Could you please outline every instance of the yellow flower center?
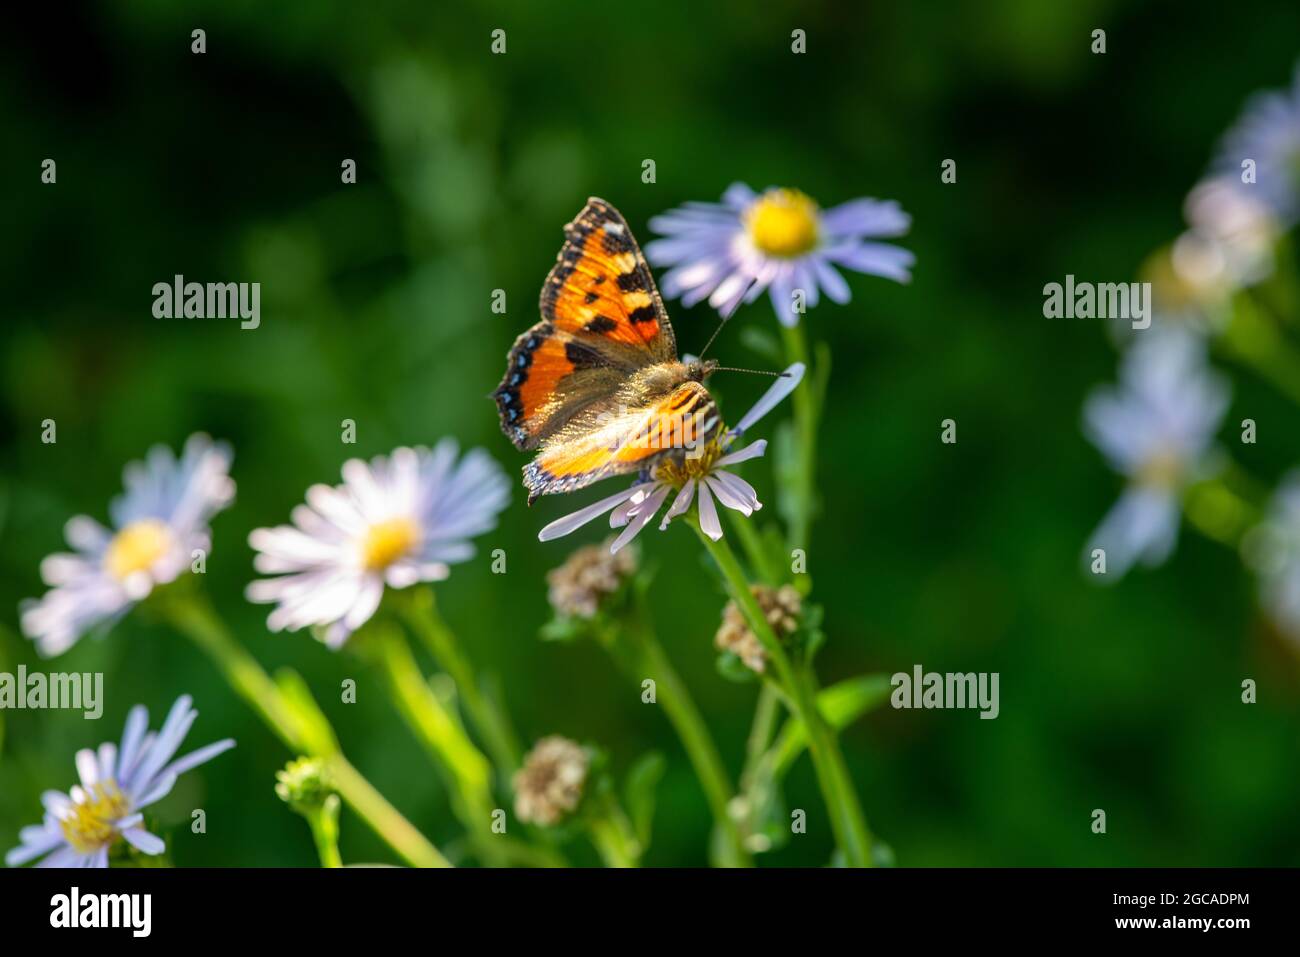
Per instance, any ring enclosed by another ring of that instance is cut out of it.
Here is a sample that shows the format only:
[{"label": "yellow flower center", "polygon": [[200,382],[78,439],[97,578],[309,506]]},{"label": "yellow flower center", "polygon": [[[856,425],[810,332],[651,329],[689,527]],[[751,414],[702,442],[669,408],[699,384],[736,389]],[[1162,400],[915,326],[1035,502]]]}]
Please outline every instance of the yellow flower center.
[{"label": "yellow flower center", "polygon": [[716,440],[711,442],[701,450],[699,454],[693,456],[688,452],[680,461],[669,458],[659,465],[655,472],[656,479],[679,489],[690,479],[702,480],[712,469],[717,460],[724,452]]},{"label": "yellow flower center", "polygon": [[381,570],[413,552],[420,542],[420,530],[418,525],[410,518],[400,517],[373,524],[367,531],[362,543],[362,562],[366,569],[373,571]]},{"label": "yellow flower center", "polygon": [[120,835],[112,823],[125,816],[129,810],[128,802],[113,780],[103,780],[88,788],[85,801],[72,804],[67,816],[61,822],[61,830],[69,845],[79,853],[86,854],[112,844]]},{"label": "yellow flower center", "polygon": [[1151,488],[1170,489],[1177,487],[1183,474],[1183,467],[1180,458],[1172,452],[1167,450],[1157,452],[1148,458],[1139,469],[1135,478],[1138,484]]},{"label": "yellow flower center", "polygon": [[124,581],[136,573],[148,571],[172,546],[172,535],[166,524],[160,520],[151,518],[136,521],[123,528],[110,542],[103,559],[106,570],[119,581]]},{"label": "yellow flower center", "polygon": [[766,191],[745,213],[745,224],[756,247],[765,253],[776,257],[793,258],[805,254],[816,246],[818,238],[818,208],[815,202],[800,191],[782,188]]}]

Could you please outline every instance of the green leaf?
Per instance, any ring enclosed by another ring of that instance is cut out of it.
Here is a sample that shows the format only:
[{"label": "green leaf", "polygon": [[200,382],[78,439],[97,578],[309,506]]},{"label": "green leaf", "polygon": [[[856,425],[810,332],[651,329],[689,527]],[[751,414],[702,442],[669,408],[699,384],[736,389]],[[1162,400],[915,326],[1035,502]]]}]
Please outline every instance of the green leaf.
[{"label": "green leaf", "polygon": [[660,752],[652,751],[640,758],[627,773],[624,789],[624,803],[635,832],[643,848],[649,846],[655,805],[655,790],[666,769],[666,760]]},{"label": "green leaf", "polygon": [[716,661],[716,667],[719,674],[725,679],[740,684],[753,682],[758,676],[745,665],[737,655],[729,651],[721,652]]},{"label": "green leaf", "polygon": [[[822,690],[818,696],[818,706],[823,717],[833,730],[838,732],[888,699],[891,688],[889,675],[875,674],[846,680]],[[802,722],[790,717],[769,752],[774,768],[774,777],[779,781],[807,745],[806,735]]]}]

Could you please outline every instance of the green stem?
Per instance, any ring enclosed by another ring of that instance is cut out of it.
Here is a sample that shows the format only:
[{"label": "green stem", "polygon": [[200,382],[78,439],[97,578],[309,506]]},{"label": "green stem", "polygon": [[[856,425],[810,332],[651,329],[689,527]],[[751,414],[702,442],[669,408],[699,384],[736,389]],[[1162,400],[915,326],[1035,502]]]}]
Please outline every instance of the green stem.
[{"label": "green stem", "polygon": [[777,690],[770,684],[764,683],[760,688],[756,702],[754,715],[746,746],[746,761],[741,777],[741,789],[748,790],[751,781],[770,745],[774,735],[781,702]]},{"label": "green stem", "polygon": [[792,327],[782,326],[782,334],[789,363],[800,362],[805,365],[805,377],[793,393],[794,425],[798,464],[795,472],[791,477],[791,501],[787,510],[789,523],[790,547],[807,550],[809,546],[811,525],[815,510],[815,483],[817,428],[819,415],[815,384],[803,324],[799,323]]},{"label": "green stem", "polygon": [[639,868],[641,846],[626,815],[612,798],[607,798],[600,810],[586,821],[588,834],[607,867],[615,868]]},{"label": "green stem", "polygon": [[318,739],[298,717],[280,689],[251,654],[235,639],[207,601],[196,592],[160,598],[159,607],[172,626],[189,638],[211,658],[230,685],[253,709],[291,751],[324,759],[333,774],[336,788],[343,800],[406,862],[417,867],[449,867],[447,859],[361,775],[337,749],[323,753]]},{"label": "green stem", "polygon": [[345,802],[401,855],[410,865],[418,867],[443,868],[452,866],[446,858],[414,828],[348,760],[340,751],[325,757],[326,765],[334,786]]},{"label": "green stem", "polygon": [[723,836],[720,864],[727,867],[753,867],[752,857],[746,849],[739,828],[730,811],[734,790],[716,745],[684,682],[673,666],[649,625],[647,613],[639,597],[626,629],[638,649],[643,674],[656,682],[657,698],[677,734],[701,784],[715,821]]},{"label": "green stem", "polygon": [[381,623],[373,626],[365,637],[369,650],[375,651],[388,679],[398,711],[431,757],[447,783],[453,809],[467,829],[481,857],[494,864],[504,863],[503,850],[492,831],[491,767],[487,759],[467,736],[463,728],[429,686],[401,630],[394,625]]},{"label": "green stem", "polygon": [[193,592],[176,600],[168,600],[160,606],[172,626],[184,634],[211,658],[231,686],[252,708],[291,751],[306,753],[309,749],[304,745],[309,734],[292,709],[284,700],[280,689],[251,654],[236,640],[208,602]]},{"label": "green stem", "polygon": [[401,605],[400,612],[403,619],[425,646],[440,666],[455,682],[460,699],[464,704],[470,721],[481,737],[506,782],[519,766],[522,752],[518,740],[504,711],[484,696],[475,678],[472,666],[460,649],[459,642],[438,611],[432,588],[414,589]]},{"label": "green stem", "polygon": [[338,849],[338,824],[340,801],[336,793],[327,796],[321,807],[308,810],[304,814],[313,836],[323,868],[339,868],[343,866],[341,856]]},{"label": "green stem", "polygon": [[761,579],[767,584],[773,587],[779,586],[785,579],[778,569],[774,567],[755,523],[728,509],[725,510],[730,518],[729,524],[736,532],[745,554]]},{"label": "green stem", "polygon": [[750,589],[748,580],[726,540],[713,541],[692,521],[701,540],[721,570],[729,592],[772,661],[776,680],[788,696],[793,713],[803,722],[818,781],[829,813],[836,841],[848,866],[861,867],[871,866],[871,837],[837,739],[827,726],[818,708],[816,679],[807,663],[793,664],[768,623]]}]

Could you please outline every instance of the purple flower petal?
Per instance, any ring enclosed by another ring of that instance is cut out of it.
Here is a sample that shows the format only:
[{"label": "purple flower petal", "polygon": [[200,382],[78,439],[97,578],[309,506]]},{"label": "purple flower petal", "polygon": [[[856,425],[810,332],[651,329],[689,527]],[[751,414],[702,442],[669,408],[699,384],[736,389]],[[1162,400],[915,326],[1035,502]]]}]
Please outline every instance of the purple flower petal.
[{"label": "purple flower petal", "polygon": [[823,253],[828,260],[861,273],[880,276],[903,283],[909,282],[911,278],[910,270],[915,262],[914,254],[903,248],[881,243],[864,243],[849,245],[839,245],[827,248]]}]

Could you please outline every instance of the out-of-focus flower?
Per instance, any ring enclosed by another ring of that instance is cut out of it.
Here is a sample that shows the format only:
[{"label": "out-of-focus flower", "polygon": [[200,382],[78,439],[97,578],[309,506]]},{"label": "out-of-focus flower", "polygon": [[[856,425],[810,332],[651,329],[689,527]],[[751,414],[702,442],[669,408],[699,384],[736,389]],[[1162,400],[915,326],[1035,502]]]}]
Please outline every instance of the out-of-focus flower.
[{"label": "out-of-focus flower", "polygon": [[44,657],[61,654],[92,629],[106,630],[157,586],[173,581],[192,565],[196,551],[206,554],[210,547],[209,519],[232,502],[236,486],[228,474],[232,458],[230,447],[197,433],[189,438],[179,459],[164,445],[153,446],[145,460],[128,463],[123,474],[125,493],[110,504],[111,530],[85,515],[73,517],[65,526],[65,539],[76,552],[51,554],[41,564],[42,579],[52,588],[42,598],[23,603],[20,625]]},{"label": "out-of-focus flower", "polygon": [[1275,623],[1295,641],[1300,643],[1300,469],[1284,477],[1274,494],[1261,524],[1249,532],[1243,541],[1243,555],[1259,576],[1261,602]]},{"label": "out-of-focus flower", "polygon": [[159,733],[148,732],[148,712],[142,704],[131,708],[119,746],[107,741],[96,750],[84,749],[75,754],[81,784],[67,793],[49,790],[40,797],[46,812],[42,824],[25,827],[19,833],[20,845],[8,852],[5,859],[8,866],[17,866],[42,857],[37,867],[107,867],[110,849],[120,838],[144,854],[159,855],[166,848],[163,840],[143,828],[143,810],[169,794],[180,775],[235,746],[232,738],[216,742],[178,759],[172,760],[198,715],[189,696],[183,696],[174,703]]},{"label": "out-of-focus flower", "polygon": [[[715,636],[715,645],[719,651],[734,653],[752,672],[763,673],[766,667],[766,652],[761,642],[749,627],[743,614],[732,599],[724,608],[721,626]],[[798,631],[802,602],[799,592],[788,584],[775,589],[762,585],[751,585],[750,590],[777,638],[784,640]]]},{"label": "out-of-focus flower", "polygon": [[398,589],[447,577],[450,564],[470,559],[475,551],[470,539],[495,527],[498,514],[507,505],[509,483],[499,465],[482,450],[473,450],[458,461],[456,444],[448,438],[432,450],[399,448],[368,463],[354,458],[342,466],[343,484],[335,487],[318,484],[307,490],[306,503],[291,511],[292,525],[258,529],[249,535],[257,572],[279,576],[251,582],[246,593],[250,601],[277,604],[267,619],[271,631],[318,626],[327,645],[337,648],[375,613],[386,586]]},{"label": "out-of-focus flower", "polygon": [[[1275,218],[1287,229],[1300,219],[1300,65],[1297,65],[1290,89],[1261,92],[1250,99],[1236,123],[1225,135],[1213,169],[1237,190],[1268,207]],[[1243,163],[1254,161],[1254,182],[1244,182]]]},{"label": "out-of-focus flower", "polygon": [[728,187],[720,204],[693,202],[649,220],[651,229],[665,237],[648,243],[645,252],[653,264],[671,267],[662,280],[663,293],[690,306],[706,298],[724,316],[769,290],[779,320],[790,327],[799,321],[792,293],[802,290],[806,307],[816,306],[821,292],[837,303],[848,303],[851,291],[836,266],[907,283],[915,257],[908,249],[872,240],[901,236],[909,230],[911,219],[896,202],[860,198],[823,211],[805,194],[793,189],[769,188],[759,195],[741,182]]},{"label": "out-of-focus flower", "polygon": [[667,459],[656,467],[652,475],[644,477],[632,486],[545,526],[539,534],[539,541],[549,541],[571,533],[599,516],[610,513],[610,526],[624,529],[610,545],[610,553],[616,553],[631,541],[654,517],[673,491],[677,493],[659,525],[663,531],[672,519],[684,514],[697,498],[700,527],[715,541],[723,535],[715,501],[748,517],[762,507],[753,488],[737,475],[723,468],[763,455],[767,441],[761,440],[735,451],[729,451],[731,445],[796,387],[804,374],[803,363],[794,363],[785,371],[735,427],[694,455],[683,454]]},{"label": "out-of-focus flower", "polygon": [[[1270,209],[1254,195],[1226,176],[1204,180],[1190,192],[1185,203],[1185,215],[1197,242],[1206,248],[1198,254],[1179,254],[1179,244],[1175,245],[1175,266],[1189,283],[1203,285],[1207,282],[1225,284],[1233,289],[1247,287],[1267,278],[1272,272],[1274,247],[1282,231]],[[1193,245],[1193,239],[1179,239],[1184,246]]]},{"label": "out-of-focus flower", "polygon": [[1206,366],[1203,342],[1179,327],[1151,327],[1123,358],[1118,387],[1099,387],[1085,400],[1083,429],[1090,440],[1101,450],[1114,470],[1130,479],[1128,486],[1091,538],[1087,552],[1100,547],[1106,552],[1107,578],[1120,578],[1136,561],[1152,568],[1165,560],[1176,545],[1182,488],[1207,470],[1213,437],[1227,408],[1230,393],[1226,383]]},{"label": "out-of-focus flower", "polygon": [[608,542],[603,545],[584,546],[574,551],[562,565],[547,573],[549,603],[559,616],[588,619],[596,615],[603,600],[617,592],[636,569],[637,563],[633,549],[625,549],[611,554]]},{"label": "out-of-focus flower", "polygon": [[575,811],[581,802],[590,764],[589,754],[581,745],[561,736],[554,735],[542,738],[526,756],[520,770],[514,776],[515,812],[520,821],[546,826],[553,826]]}]

